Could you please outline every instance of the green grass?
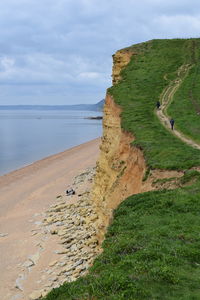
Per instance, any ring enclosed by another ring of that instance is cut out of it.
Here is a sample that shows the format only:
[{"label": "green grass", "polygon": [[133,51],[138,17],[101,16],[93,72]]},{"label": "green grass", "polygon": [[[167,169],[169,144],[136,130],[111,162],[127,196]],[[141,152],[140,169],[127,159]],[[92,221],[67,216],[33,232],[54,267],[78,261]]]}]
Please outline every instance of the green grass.
[{"label": "green grass", "polygon": [[[136,139],[134,144],[143,150],[148,167],[152,168],[169,169],[186,169],[200,164],[200,159],[199,150],[194,149],[185,144],[165,129],[160,123],[154,112],[155,104],[163,90],[170,82],[173,79],[177,77],[177,70],[183,63],[192,63],[191,45],[194,39],[183,40],[179,38],[174,40],[155,40],[135,46],[137,50],[138,54],[133,56],[127,67],[121,72],[122,80],[107,91],[114,97],[115,102],[121,106],[123,110],[122,115],[122,128],[127,131],[132,132]],[[168,81],[163,78],[166,74]],[[132,49],[135,49],[133,45]]]},{"label": "green grass", "polygon": [[195,55],[192,62],[194,65],[186,78],[176,93],[172,102],[167,111],[169,115],[174,117],[175,121],[176,128],[200,144],[200,40],[195,40],[193,47]]},{"label": "green grass", "polygon": [[185,300],[194,299],[200,299],[200,181],[191,186],[171,191],[165,190],[141,194],[130,197],[123,202],[115,212],[113,223],[109,228],[103,245],[104,251],[95,261],[94,265],[90,270],[90,274],[70,284],[65,284],[61,287],[52,291],[45,299],[47,300],[86,299],[113,299],[111,300],[124,299],[146,300],[154,299],[171,300],[180,299]]},{"label": "green grass", "polygon": [[184,176],[180,178],[180,182],[181,184],[185,184],[196,181],[199,177],[199,172],[195,170],[189,170],[185,172]]}]

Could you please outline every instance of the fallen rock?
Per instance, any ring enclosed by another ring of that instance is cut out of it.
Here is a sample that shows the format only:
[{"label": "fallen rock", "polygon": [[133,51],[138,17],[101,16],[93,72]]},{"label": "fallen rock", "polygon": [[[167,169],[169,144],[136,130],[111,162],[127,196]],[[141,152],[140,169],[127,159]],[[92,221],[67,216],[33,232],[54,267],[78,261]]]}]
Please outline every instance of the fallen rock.
[{"label": "fallen rock", "polygon": [[75,250],[75,253],[78,249],[76,244],[73,244],[70,249],[73,253]]},{"label": "fallen rock", "polygon": [[23,287],[21,281],[22,280],[24,279],[22,277],[18,277],[20,278],[17,278],[15,283],[15,287],[21,291],[23,291]]},{"label": "fallen rock", "polygon": [[82,262],[85,260],[81,259],[77,261],[74,265],[76,267],[84,263]]},{"label": "fallen rock", "polygon": [[[54,261],[50,262],[48,267],[45,271],[45,279],[44,283],[45,291],[60,285],[65,281],[71,282],[87,273],[87,270],[92,263],[94,258],[98,254],[97,247],[99,249],[97,237],[99,218],[94,205],[89,199],[89,193],[79,190],[78,192],[83,195],[75,204],[69,204],[61,199],[51,206],[44,216],[42,231],[43,237],[46,232],[46,239],[51,234],[57,234],[58,244],[60,249],[55,251],[56,248],[52,249],[53,252],[57,254],[61,254],[60,258]],[[94,171],[91,175],[91,169],[82,176],[76,179],[85,182],[93,177]],[[37,253],[35,258],[34,256],[30,257],[32,262],[36,262],[39,258],[39,253]],[[75,190],[80,189],[80,181],[78,187],[74,186]],[[41,297],[40,291],[35,291],[39,293],[39,297]],[[52,283],[45,284],[48,280]]]},{"label": "fallen rock", "polygon": [[50,228],[50,233],[53,234],[57,234],[58,233],[58,229],[56,228],[52,228],[51,230]]},{"label": "fallen rock", "polygon": [[44,286],[48,288],[50,288],[53,284],[53,282],[49,282],[44,285]]},{"label": "fallen rock", "polygon": [[50,261],[49,267],[52,267],[57,264],[58,261],[56,260],[51,262]]},{"label": "fallen rock", "polygon": [[8,233],[0,233],[0,237],[4,237],[8,235]]},{"label": "fallen rock", "polygon": [[30,260],[35,264],[36,264],[40,256],[39,252],[37,252],[37,253],[29,257],[29,261]]},{"label": "fallen rock", "polygon": [[58,265],[62,267],[67,265],[67,262],[65,261],[61,262],[58,264]]},{"label": "fallen rock", "polygon": [[30,235],[33,236],[37,234],[39,233],[36,232],[34,232]]},{"label": "fallen rock", "polygon": [[66,235],[67,231],[65,230],[61,230],[63,229],[59,230],[57,233],[59,237],[60,236]]},{"label": "fallen rock", "polygon": [[70,251],[68,249],[64,249],[63,250],[59,250],[53,251],[57,254],[66,254]]},{"label": "fallen rock", "polygon": [[49,279],[49,280],[54,282],[58,280],[58,278],[59,277],[55,276]]},{"label": "fallen rock", "polygon": [[29,295],[29,299],[32,300],[36,300],[41,298],[42,296],[42,291],[35,291]]},{"label": "fallen rock", "polygon": [[33,266],[34,264],[35,263],[31,260],[27,260],[27,262],[26,260],[22,266],[28,268]]}]

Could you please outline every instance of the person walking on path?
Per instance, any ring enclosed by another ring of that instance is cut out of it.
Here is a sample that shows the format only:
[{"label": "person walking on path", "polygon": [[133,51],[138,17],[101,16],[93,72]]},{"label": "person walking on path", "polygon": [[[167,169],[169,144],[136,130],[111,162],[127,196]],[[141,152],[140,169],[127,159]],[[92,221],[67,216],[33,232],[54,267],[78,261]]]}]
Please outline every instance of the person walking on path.
[{"label": "person walking on path", "polygon": [[161,104],[160,105],[160,101],[157,101],[156,104],[157,109],[159,109]]},{"label": "person walking on path", "polygon": [[175,123],[174,119],[171,118],[170,121],[172,131],[174,128],[174,123]]}]

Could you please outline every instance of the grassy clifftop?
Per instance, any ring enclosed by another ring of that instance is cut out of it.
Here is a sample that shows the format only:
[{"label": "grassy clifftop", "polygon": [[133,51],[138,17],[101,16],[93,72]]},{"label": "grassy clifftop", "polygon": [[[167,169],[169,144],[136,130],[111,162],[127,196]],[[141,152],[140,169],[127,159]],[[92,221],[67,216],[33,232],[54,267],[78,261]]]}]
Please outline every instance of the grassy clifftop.
[{"label": "grassy clifftop", "polygon": [[178,188],[171,190],[160,190],[131,196],[122,203],[114,213],[114,218],[112,224],[109,228],[103,246],[104,251],[95,261],[88,275],[72,283],[66,283],[61,287],[52,291],[45,299],[51,300],[80,299],[116,299],[151,300],[200,299],[200,176],[199,172],[189,169],[195,166],[200,166],[200,151],[187,145],[177,138],[161,125],[154,111],[156,101],[160,99],[163,89],[178,77],[178,69],[183,65],[188,63],[191,67],[189,73],[176,93],[171,104],[168,109],[168,114],[175,119],[175,123],[184,133],[198,141],[198,133],[200,129],[200,123],[198,118],[199,92],[200,86],[198,80],[199,76],[198,61],[200,49],[200,39],[176,39],[174,40],[155,40],[133,46],[128,49],[134,52],[130,62],[121,73],[121,80],[108,91],[122,108],[122,127],[126,130],[133,133],[136,138],[134,144],[143,150],[148,168],[173,169],[180,169],[185,171],[185,175],[179,179]]},{"label": "grassy clifftop", "polygon": [[[143,150],[147,164],[150,168],[171,169],[186,169],[200,164],[200,160],[199,151],[192,148],[186,145],[175,137],[162,126],[154,113],[155,103],[159,100],[163,90],[173,80],[177,78],[178,69],[184,64],[194,64],[194,53],[200,52],[200,40],[196,39],[176,39],[174,40],[155,40],[133,46],[130,49],[137,55],[133,55],[131,60],[127,67],[121,73],[122,79],[120,82],[109,89],[109,93],[113,96],[116,102],[123,108],[122,119],[122,127],[126,130],[133,133],[136,138],[135,144]],[[175,118],[176,125],[179,126],[183,117],[183,110],[185,119],[192,123],[191,112],[193,108],[191,101],[185,110],[174,109],[170,110],[170,115]],[[180,92],[179,101],[177,105],[182,106],[182,99],[186,97],[183,84]],[[197,95],[197,83],[195,92]],[[197,126],[200,128],[200,121]]]}]

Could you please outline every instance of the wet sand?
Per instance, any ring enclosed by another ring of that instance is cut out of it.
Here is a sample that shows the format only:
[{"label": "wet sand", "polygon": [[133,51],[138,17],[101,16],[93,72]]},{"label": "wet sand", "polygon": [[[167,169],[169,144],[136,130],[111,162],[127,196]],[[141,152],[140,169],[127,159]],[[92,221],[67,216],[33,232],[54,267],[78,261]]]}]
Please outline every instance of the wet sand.
[{"label": "wet sand", "polygon": [[[64,193],[67,188],[72,184],[74,177],[90,167],[94,167],[99,154],[99,147],[100,139],[96,139],[91,141],[36,162],[28,166],[0,177],[0,270],[1,274],[0,299],[5,300],[16,299],[23,299],[18,292],[22,287],[20,281],[16,289],[16,280],[20,277],[21,267],[24,262],[26,262],[28,257],[34,256],[37,251],[36,247],[38,242],[38,237],[35,233],[35,227],[41,223],[45,212],[51,204],[55,203],[56,197]],[[49,261],[53,261],[55,255],[51,250],[51,244],[47,243],[45,247],[43,244],[41,249],[43,259],[38,260],[37,269],[44,268]],[[56,236],[50,241],[56,244]],[[28,282],[29,289],[31,292],[31,284]],[[77,201],[75,196],[72,201]],[[44,238],[44,244],[46,243]]]}]

